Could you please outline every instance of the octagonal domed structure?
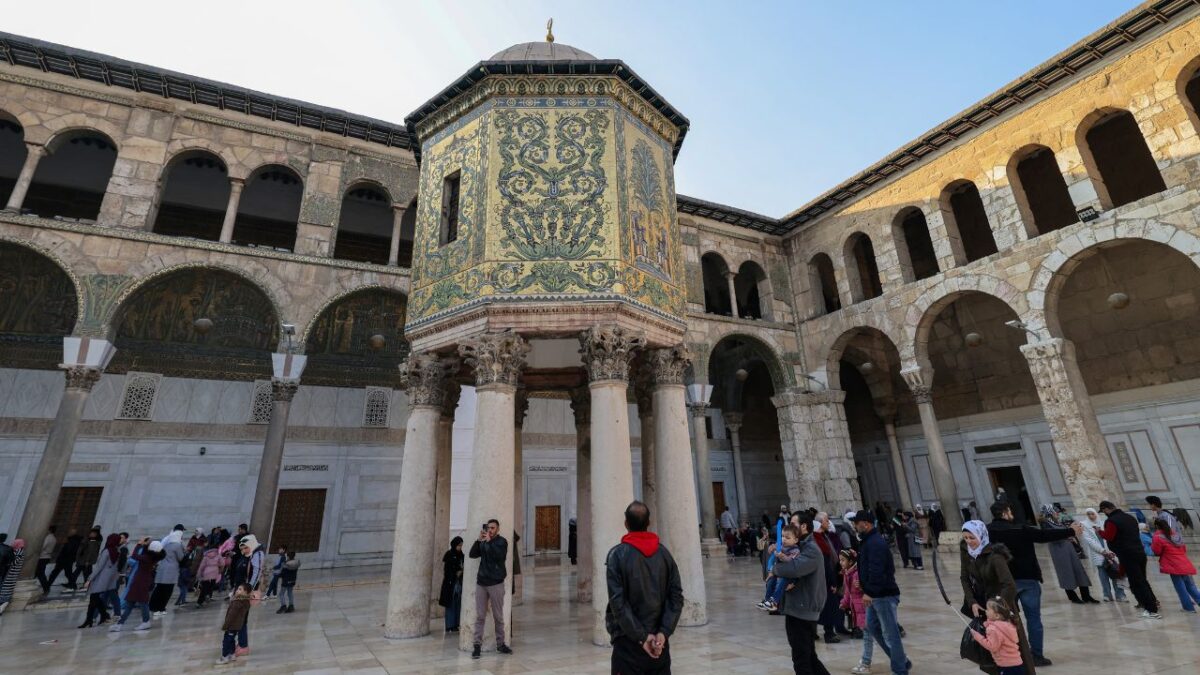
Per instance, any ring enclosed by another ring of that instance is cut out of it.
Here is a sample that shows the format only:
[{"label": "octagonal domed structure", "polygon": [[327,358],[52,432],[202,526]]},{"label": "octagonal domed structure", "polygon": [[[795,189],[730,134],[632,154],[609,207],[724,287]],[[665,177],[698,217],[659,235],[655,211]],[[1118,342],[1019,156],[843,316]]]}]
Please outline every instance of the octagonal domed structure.
[{"label": "octagonal domed structure", "polygon": [[593,61],[598,59],[589,53],[571,46],[555,42],[542,41],[515,44],[493,55],[488,61]]}]

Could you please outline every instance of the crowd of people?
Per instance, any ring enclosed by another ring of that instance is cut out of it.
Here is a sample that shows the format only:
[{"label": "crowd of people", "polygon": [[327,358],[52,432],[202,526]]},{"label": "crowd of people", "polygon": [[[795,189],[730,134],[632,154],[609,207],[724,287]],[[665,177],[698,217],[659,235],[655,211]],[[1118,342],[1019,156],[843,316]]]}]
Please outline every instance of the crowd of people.
[{"label": "crowd of people", "polygon": [[[249,653],[248,619],[250,607],[270,598],[279,597],[278,613],[295,612],[294,593],[300,562],[284,545],[279,547],[272,562],[264,546],[244,523],[232,535],[226,528],[214,527],[208,534],[199,528],[189,535],[182,524],[176,524],[168,534],[158,539],[146,536],[134,542],[126,531],[105,535],[97,524],[84,537],[72,529],[60,545],[54,525],[50,527],[40,550],[35,575],[46,599],[61,573],[65,578],[61,591],[70,596],[83,591],[89,600],[80,630],[110,624],[109,632],[122,632],[131,614],[137,609],[142,620],[132,630],[145,632],[153,627],[153,620],[165,616],[174,597],[173,607],[203,609],[220,593],[229,604],[222,626],[222,655],[217,664],[228,664]],[[25,561],[25,541],[17,540],[9,547],[6,534],[0,534],[0,612],[7,606]],[[194,603],[188,600],[189,593],[194,593]]]}]

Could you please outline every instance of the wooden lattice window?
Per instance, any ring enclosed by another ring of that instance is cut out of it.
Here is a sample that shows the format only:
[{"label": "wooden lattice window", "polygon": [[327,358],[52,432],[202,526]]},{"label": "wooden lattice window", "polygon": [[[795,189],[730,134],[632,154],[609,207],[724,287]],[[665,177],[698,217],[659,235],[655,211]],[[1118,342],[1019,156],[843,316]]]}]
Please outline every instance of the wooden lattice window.
[{"label": "wooden lattice window", "polygon": [[388,427],[389,407],[391,395],[391,389],[379,387],[368,387],[365,400],[362,426],[369,428],[384,428]]},{"label": "wooden lattice window", "polygon": [[287,546],[289,551],[300,553],[319,551],[326,495],[326,489],[287,489],[279,491],[271,537],[268,550],[275,551],[280,545]]},{"label": "wooden lattice window", "polygon": [[86,536],[95,523],[97,511],[104,487],[61,487],[51,524],[56,526],[56,536],[59,544],[64,543],[72,530],[81,536]]},{"label": "wooden lattice window", "polygon": [[134,372],[127,373],[120,409],[116,419],[137,420],[151,420],[158,386],[162,378],[161,374]]}]

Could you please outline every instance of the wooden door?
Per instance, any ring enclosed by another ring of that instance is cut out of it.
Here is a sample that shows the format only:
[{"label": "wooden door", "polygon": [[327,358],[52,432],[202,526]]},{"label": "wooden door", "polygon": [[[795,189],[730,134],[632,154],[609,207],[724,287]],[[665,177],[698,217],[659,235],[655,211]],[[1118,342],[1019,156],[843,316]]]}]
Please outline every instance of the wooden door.
[{"label": "wooden door", "polygon": [[268,551],[274,552],[280,546],[286,546],[289,551],[301,553],[319,551],[326,495],[326,489],[286,489],[279,491]]},{"label": "wooden door", "polygon": [[51,524],[56,526],[56,535],[59,542],[64,542],[72,530],[85,538],[95,523],[95,518],[103,491],[103,487],[62,487],[60,492]]},{"label": "wooden door", "polygon": [[720,517],[727,505],[725,498],[724,483],[715,481],[712,484],[713,495],[716,514],[719,522]]},{"label": "wooden door", "polygon": [[535,506],[535,551],[561,550],[561,534],[560,505],[551,505],[549,506]]}]

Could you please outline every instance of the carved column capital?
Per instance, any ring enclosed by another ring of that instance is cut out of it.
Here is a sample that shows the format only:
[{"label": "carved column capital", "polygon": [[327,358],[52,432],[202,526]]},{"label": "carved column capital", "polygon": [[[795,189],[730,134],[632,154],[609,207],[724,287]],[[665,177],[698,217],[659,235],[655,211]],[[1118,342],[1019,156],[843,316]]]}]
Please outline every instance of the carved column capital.
[{"label": "carved column capital", "polygon": [[703,419],[707,417],[709,405],[707,403],[699,402],[688,402],[687,406],[692,416]]},{"label": "carved column capital", "polygon": [[1036,366],[1039,361],[1050,359],[1075,360],[1074,344],[1070,341],[1062,338],[1052,338],[1047,340],[1020,345],[1019,349],[1030,363]]},{"label": "carved column capital", "polygon": [[27,149],[28,157],[35,157],[40,159],[46,155],[48,151],[45,145],[26,141],[25,144]]},{"label": "carved column capital", "polygon": [[616,325],[593,326],[580,336],[581,352],[590,382],[613,381],[628,381],[631,362],[638,351],[644,348],[646,341],[642,335],[632,333]]},{"label": "carved column capital", "polygon": [[739,431],[743,424],[744,420],[744,414],[736,412],[724,412],[723,417],[725,426],[735,433]]},{"label": "carved column capital", "polygon": [[905,382],[913,393],[915,399],[918,404],[927,404],[932,403],[932,394],[933,372],[932,368],[919,366],[902,369],[901,374]]},{"label": "carved column capital", "polygon": [[97,368],[85,366],[69,366],[64,369],[64,373],[66,380],[66,388],[84,391],[90,391],[100,378],[102,374],[101,370]]},{"label": "carved column capital", "polygon": [[570,394],[571,400],[570,404],[574,415],[576,427],[590,424],[590,391],[586,385],[571,389]]},{"label": "carved column capital", "polygon": [[230,187],[232,191],[237,192],[242,191],[245,186],[245,180],[240,178],[229,178]]},{"label": "carved column capital", "polygon": [[399,367],[400,376],[406,385],[406,391],[411,405],[441,407],[445,405],[446,392],[449,375],[457,366],[457,361],[443,358],[431,352],[412,353]]},{"label": "carved column capital", "polygon": [[692,361],[691,351],[683,344],[671,347],[653,350],[648,354],[648,366],[652,373],[653,380],[656,385],[683,385],[686,372]]},{"label": "carved column capital", "polygon": [[520,335],[511,331],[486,334],[459,345],[459,354],[474,371],[477,386],[500,384],[516,387],[519,381],[520,373],[525,366],[530,346]]},{"label": "carved column capital", "polygon": [[913,392],[914,398],[917,404],[931,404],[933,400],[932,391],[932,386],[924,384],[910,384],[910,388]]},{"label": "carved column capital", "polygon": [[298,389],[299,381],[295,380],[286,380],[273,378],[271,383],[273,400],[281,402],[291,402]]}]

